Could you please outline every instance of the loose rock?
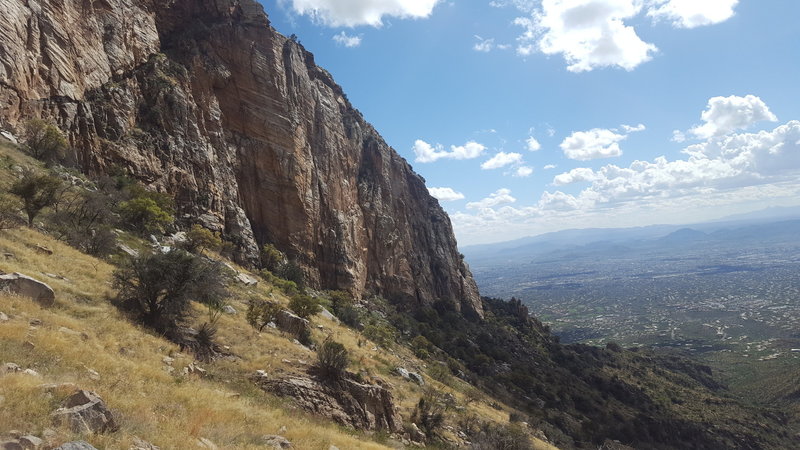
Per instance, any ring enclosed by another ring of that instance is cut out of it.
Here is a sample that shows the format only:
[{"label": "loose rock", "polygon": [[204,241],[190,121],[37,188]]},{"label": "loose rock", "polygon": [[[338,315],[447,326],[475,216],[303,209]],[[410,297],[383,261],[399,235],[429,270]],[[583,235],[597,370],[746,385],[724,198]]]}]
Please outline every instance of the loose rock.
[{"label": "loose rock", "polygon": [[96,393],[84,390],[80,390],[69,397],[62,403],[62,407],[52,413],[53,420],[56,425],[67,424],[72,431],[76,433],[103,433],[116,431],[119,427],[113,413],[109,410],[104,402]]},{"label": "loose rock", "polygon": [[265,445],[277,449],[284,449],[293,448],[292,443],[283,436],[275,435],[266,435],[262,438]]},{"label": "loose rock", "polygon": [[53,450],[98,450],[93,446],[85,441],[75,441],[73,442],[65,443]]},{"label": "loose rock", "polygon": [[43,440],[35,436],[31,435],[26,435],[19,438],[19,442],[21,446],[25,449],[35,450],[41,447],[43,443]]},{"label": "loose rock", "polygon": [[35,279],[19,273],[0,275],[0,290],[1,290],[32,299],[45,306],[50,306],[54,303],[55,295],[51,287],[45,283]]}]

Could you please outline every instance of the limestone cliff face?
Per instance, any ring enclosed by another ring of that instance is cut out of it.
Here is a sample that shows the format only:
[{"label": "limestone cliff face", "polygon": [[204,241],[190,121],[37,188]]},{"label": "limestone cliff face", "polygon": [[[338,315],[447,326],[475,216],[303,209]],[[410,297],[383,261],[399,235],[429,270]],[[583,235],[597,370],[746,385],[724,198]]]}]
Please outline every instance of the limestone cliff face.
[{"label": "limestone cliff face", "polygon": [[126,169],[153,187],[175,195],[184,225],[196,220],[237,240],[242,258],[254,257],[260,244],[271,242],[302,264],[313,287],[346,289],[358,295],[377,293],[413,304],[445,299],[465,313],[483,316],[477,288],[457,249],[449,218],[429,194],[423,181],[348,102],[341,89],[302,46],[274,31],[260,5],[253,0],[0,0],[0,125],[13,128],[29,117],[45,117],[56,121],[69,136],[74,149],[73,162],[87,172],[98,174],[117,166]]}]

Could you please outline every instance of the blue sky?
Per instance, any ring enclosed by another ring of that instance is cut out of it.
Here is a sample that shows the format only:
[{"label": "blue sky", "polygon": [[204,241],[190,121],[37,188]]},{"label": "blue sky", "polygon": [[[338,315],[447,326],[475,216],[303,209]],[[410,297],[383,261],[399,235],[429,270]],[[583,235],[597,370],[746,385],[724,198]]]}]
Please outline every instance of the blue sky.
[{"label": "blue sky", "polygon": [[567,228],[637,226],[658,223],[689,223],[772,206],[800,204],[800,39],[800,2],[783,0],[292,0],[262,1],[274,27],[286,35],[293,33],[342,86],[353,104],[422,176],[451,217],[460,245],[500,241]]}]

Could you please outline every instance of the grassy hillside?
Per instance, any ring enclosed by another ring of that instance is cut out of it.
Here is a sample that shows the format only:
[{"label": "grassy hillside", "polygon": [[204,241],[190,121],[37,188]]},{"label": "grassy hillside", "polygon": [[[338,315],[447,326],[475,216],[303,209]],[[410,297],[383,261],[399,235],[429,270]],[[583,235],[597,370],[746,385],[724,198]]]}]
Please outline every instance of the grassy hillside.
[{"label": "grassy hillside", "polygon": [[[264,448],[259,442],[262,435],[281,434],[300,449],[327,449],[332,445],[342,449],[402,448],[402,443],[382,433],[365,433],[347,429],[293,408],[291,401],[262,392],[248,377],[259,369],[273,375],[301,372],[316,359],[314,352],[294,342],[292,337],[270,328],[258,334],[245,320],[246,303],[251,297],[272,298],[285,305],[289,300],[265,281],[250,287],[234,283],[229,302],[239,313],[220,317],[217,340],[236,356],[200,365],[207,373],[203,376],[182,374],[182,369],[193,362],[193,357],[170,342],[127,319],[109,300],[116,294],[112,286],[113,264],[87,255],[39,231],[24,227],[0,232],[0,272],[19,272],[48,283],[56,293],[56,305],[45,308],[28,299],[5,294],[0,295],[0,311],[10,318],[0,324],[0,363],[12,362],[39,373],[41,377],[19,374],[0,375],[0,436],[12,429],[40,436],[52,425],[49,415],[74,387],[96,391],[121,418],[121,429],[117,433],[78,437],[65,428],[56,429],[55,441],[60,442],[82,438],[99,448],[128,448],[136,436],[166,449],[193,448],[199,438],[206,438],[222,448]],[[397,366],[425,373],[429,366],[399,344],[390,350],[379,347],[351,329],[317,315],[313,319],[313,339],[319,343],[329,335],[349,349],[353,361],[349,370],[388,381],[403,419],[408,419],[424,388],[391,373]],[[427,376],[426,384],[454,396],[459,404],[470,403],[447,414],[446,426],[468,417],[501,424],[508,421],[510,409],[484,397],[485,401],[464,402],[464,393],[474,389],[456,378],[448,379],[449,387]],[[0,144],[0,184],[6,189],[19,166],[40,166],[10,144]],[[205,321],[206,307],[194,305],[195,324]],[[40,385],[69,383],[48,393]],[[534,439],[536,449],[556,448]],[[125,243],[137,245],[137,238],[125,236]],[[37,247],[52,249],[52,255],[38,251]]]}]

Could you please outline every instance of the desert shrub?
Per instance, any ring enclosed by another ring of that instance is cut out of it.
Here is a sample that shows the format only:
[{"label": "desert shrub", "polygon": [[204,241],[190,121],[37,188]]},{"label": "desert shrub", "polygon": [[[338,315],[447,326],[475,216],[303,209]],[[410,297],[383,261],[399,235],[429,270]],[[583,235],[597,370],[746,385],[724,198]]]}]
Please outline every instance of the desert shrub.
[{"label": "desert shrub", "polygon": [[362,330],[362,334],[368,339],[385,348],[391,348],[395,341],[396,337],[396,330],[389,325],[384,323],[375,323],[368,325]]},{"label": "desert shrub", "polygon": [[322,375],[328,378],[341,378],[349,364],[349,355],[347,350],[343,344],[334,341],[328,337],[320,346],[317,352],[317,359],[316,366]]},{"label": "desert shrub", "polygon": [[44,208],[53,206],[58,202],[62,187],[62,181],[56,177],[45,174],[38,174],[32,169],[26,169],[23,173],[22,178],[13,183],[9,192],[19,197],[22,202],[22,209],[27,216],[28,226],[32,227],[34,219]]},{"label": "desert shrub", "polygon": [[17,198],[4,194],[0,194],[0,230],[12,229],[21,226],[24,222],[19,213],[23,206]]},{"label": "desert shrub", "polygon": [[249,302],[246,317],[249,324],[260,332],[271,322],[275,322],[282,308],[276,303],[255,298],[251,298]]},{"label": "desert shrub", "polygon": [[123,226],[131,230],[142,234],[146,234],[154,232],[163,232],[165,227],[173,222],[173,218],[170,212],[163,209],[154,199],[147,197],[137,197],[120,204],[119,211],[122,221]]},{"label": "desert shrub", "polygon": [[105,256],[113,252],[117,239],[112,227],[115,220],[112,213],[108,196],[100,192],[72,190],[65,192],[49,217],[48,229],[59,239],[63,240],[72,246],[94,256]]},{"label": "desert shrub", "polygon": [[318,299],[305,294],[299,293],[292,296],[289,302],[288,306],[294,313],[303,318],[307,319],[319,313],[321,309]]},{"label": "desert shrub", "polygon": [[136,319],[145,325],[174,338],[178,337],[174,334],[179,326],[184,325],[191,314],[190,301],[197,301],[207,305],[227,297],[226,281],[227,275],[223,268],[181,250],[175,250],[167,253],[146,254],[133,258],[114,273],[115,286],[119,291],[117,301],[119,305],[133,314]]},{"label": "desert shrub", "polygon": [[286,280],[294,282],[301,290],[305,285],[305,276],[303,271],[301,267],[297,264],[295,262],[289,261],[279,267],[277,274],[280,277]]},{"label": "desert shrub", "polygon": [[277,272],[282,265],[286,263],[286,259],[285,254],[278,250],[274,245],[268,243],[263,245],[260,251],[260,265],[262,269],[265,269],[271,272]]},{"label": "desert shrub", "polygon": [[442,394],[438,391],[432,388],[428,388],[423,394],[412,413],[411,420],[414,423],[430,438],[434,437],[441,428],[444,422],[445,414],[447,407]]},{"label": "desert shrub", "polygon": [[421,359],[425,359],[429,358],[431,353],[433,350],[433,346],[423,335],[418,335],[411,340],[410,343],[411,348],[416,356]]},{"label": "desert shrub", "polygon": [[191,253],[200,254],[205,250],[218,251],[222,246],[222,240],[218,232],[213,232],[195,223],[186,234],[186,240],[184,244],[184,248]]},{"label": "desert shrub", "polygon": [[346,325],[352,328],[359,328],[361,325],[361,319],[362,315],[358,308],[352,305],[339,308],[336,312],[336,316]]},{"label": "desert shrub", "polygon": [[472,437],[471,450],[533,450],[529,435],[525,431],[520,425],[514,424],[504,425],[484,424],[480,432]]},{"label": "desert shrub", "polygon": [[282,278],[277,276],[271,272],[267,270],[263,270],[259,272],[259,273],[263,279],[277,288],[287,296],[292,296],[300,293],[300,289],[298,288],[297,284],[291,281]]},{"label": "desert shrub", "polygon": [[25,147],[32,156],[48,163],[54,162],[64,158],[68,145],[67,140],[58,128],[54,125],[39,119],[34,119],[27,122],[24,127],[23,136]]}]

